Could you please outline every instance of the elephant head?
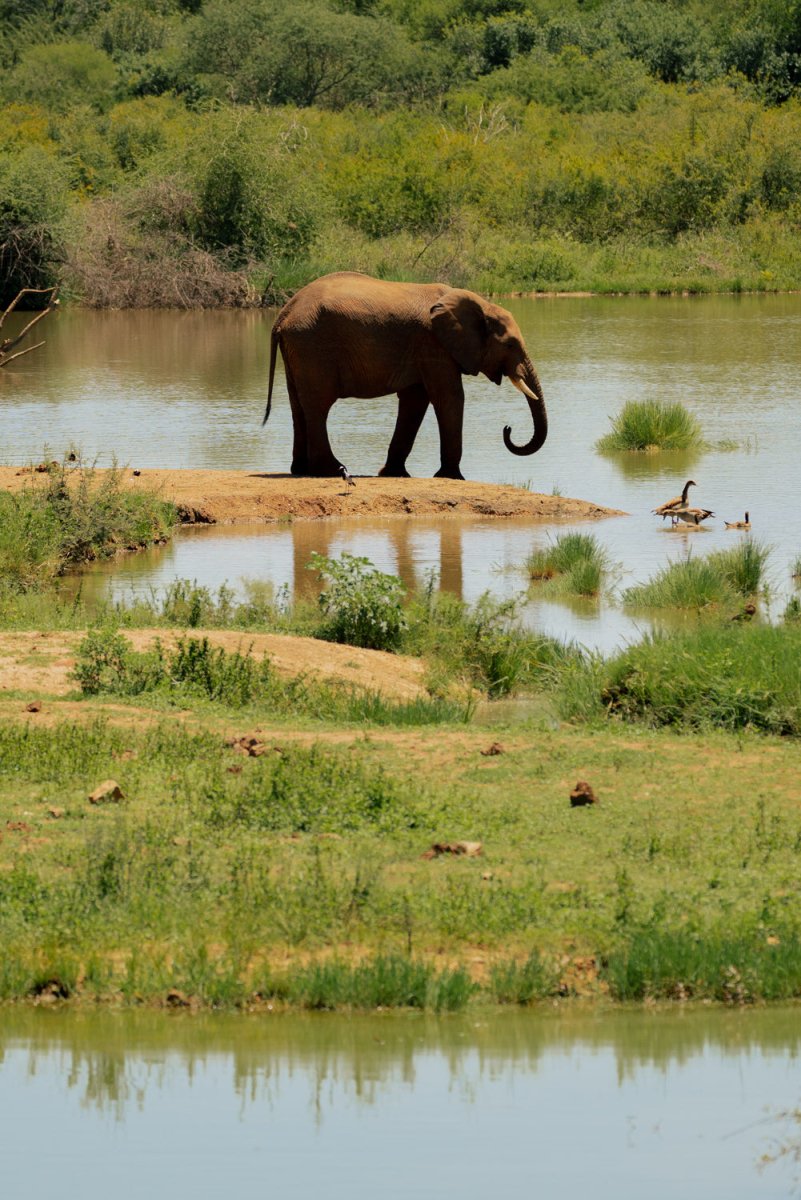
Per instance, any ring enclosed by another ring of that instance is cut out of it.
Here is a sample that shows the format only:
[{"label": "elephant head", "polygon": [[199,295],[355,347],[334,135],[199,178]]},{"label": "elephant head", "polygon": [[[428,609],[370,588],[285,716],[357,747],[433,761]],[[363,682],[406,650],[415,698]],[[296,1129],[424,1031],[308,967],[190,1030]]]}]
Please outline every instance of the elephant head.
[{"label": "elephant head", "polygon": [[505,376],[527,398],[534,426],[533,436],[526,444],[518,445],[511,441],[511,426],[505,426],[503,432],[504,443],[509,451],[517,455],[530,455],[539,450],[547,438],[547,416],[543,394],[536,370],[528,355],[520,329],[510,313],[467,290],[452,289],[430,308],[432,332],[442,346],[450,353],[463,373],[473,375],[481,372],[498,386]]}]

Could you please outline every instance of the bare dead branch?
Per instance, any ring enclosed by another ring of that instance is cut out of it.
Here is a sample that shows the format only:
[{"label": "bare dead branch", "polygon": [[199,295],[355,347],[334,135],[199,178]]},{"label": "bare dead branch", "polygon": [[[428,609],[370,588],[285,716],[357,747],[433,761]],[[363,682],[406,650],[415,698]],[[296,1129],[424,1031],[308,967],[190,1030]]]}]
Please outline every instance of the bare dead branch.
[{"label": "bare dead branch", "polygon": [[35,325],[57,307],[59,303],[55,287],[41,289],[27,288],[21,290],[7,308],[0,315],[0,329],[9,314],[13,311],[24,296],[32,294],[49,294],[50,297],[45,308],[38,312],[15,337],[0,342],[0,367],[4,366],[9,362],[43,345],[44,341],[14,354],[7,353],[20,343]]}]

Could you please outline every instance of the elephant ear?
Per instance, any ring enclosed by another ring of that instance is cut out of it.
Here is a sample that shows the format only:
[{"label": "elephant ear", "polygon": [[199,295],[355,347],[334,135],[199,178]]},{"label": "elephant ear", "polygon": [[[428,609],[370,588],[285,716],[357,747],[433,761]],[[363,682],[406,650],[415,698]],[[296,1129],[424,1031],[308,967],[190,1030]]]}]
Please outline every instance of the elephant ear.
[{"label": "elephant ear", "polygon": [[454,289],[431,307],[430,312],[432,330],[439,343],[451,354],[464,374],[478,375],[484,357],[488,331],[486,318],[480,299],[468,292]]}]

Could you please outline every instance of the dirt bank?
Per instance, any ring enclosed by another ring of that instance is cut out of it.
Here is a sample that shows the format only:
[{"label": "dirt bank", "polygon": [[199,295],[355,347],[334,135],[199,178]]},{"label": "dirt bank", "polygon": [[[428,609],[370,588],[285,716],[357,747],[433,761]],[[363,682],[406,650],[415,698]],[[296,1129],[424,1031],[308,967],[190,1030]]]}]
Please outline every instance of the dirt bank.
[{"label": "dirt bank", "polygon": [[[212,644],[230,651],[251,652],[258,658],[268,655],[278,673],[285,676],[312,675],[325,680],[335,679],[400,700],[412,700],[425,694],[423,664],[420,659],[295,636],[231,631],[191,629],[191,637],[207,637]],[[77,684],[71,678],[77,647],[85,634],[78,632],[26,632],[0,633],[0,698],[5,691],[29,693],[33,700],[37,694],[64,695],[77,690]],[[171,630],[136,629],[122,631],[137,651],[148,649],[158,638],[166,646],[173,646],[181,634]]]},{"label": "dirt bank", "polygon": [[[147,488],[176,503],[184,523],[241,523],[354,516],[437,515],[496,517],[526,517],[544,522],[586,520],[624,514],[588,501],[534,493],[520,487],[439,479],[410,479],[356,478],[353,488],[336,479],[317,479],[222,470],[142,470],[134,476],[135,463],[124,471],[127,483],[133,488]],[[41,482],[43,475],[26,468],[0,467],[0,488],[15,491]]]}]

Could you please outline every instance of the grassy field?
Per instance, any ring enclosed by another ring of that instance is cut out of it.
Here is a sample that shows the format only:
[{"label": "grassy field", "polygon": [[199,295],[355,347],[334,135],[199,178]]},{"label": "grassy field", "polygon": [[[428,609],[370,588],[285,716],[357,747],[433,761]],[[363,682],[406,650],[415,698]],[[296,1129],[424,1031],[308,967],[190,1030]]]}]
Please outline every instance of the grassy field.
[{"label": "grassy field", "polygon": [[[795,742],[751,733],[679,733],[613,724],[595,727],[561,724],[509,700],[481,708],[472,723],[396,728],[277,714],[256,705],[235,709],[201,698],[173,709],[105,699],[45,698],[42,713],[23,714],[23,696],[4,699],[0,744],[0,997],[74,997],[130,1002],[218,1005],[299,1004],[314,1007],[401,1005],[457,1008],[473,997],[520,1003],[547,996],[782,998],[801,994],[801,954],[797,934],[801,819],[801,789]],[[568,796],[577,779],[590,780],[600,804],[573,809]],[[93,805],[88,794],[112,777],[124,798]],[[264,753],[250,757],[225,741],[248,733],[264,744]],[[426,851],[462,841],[483,844],[478,856]]]}]

